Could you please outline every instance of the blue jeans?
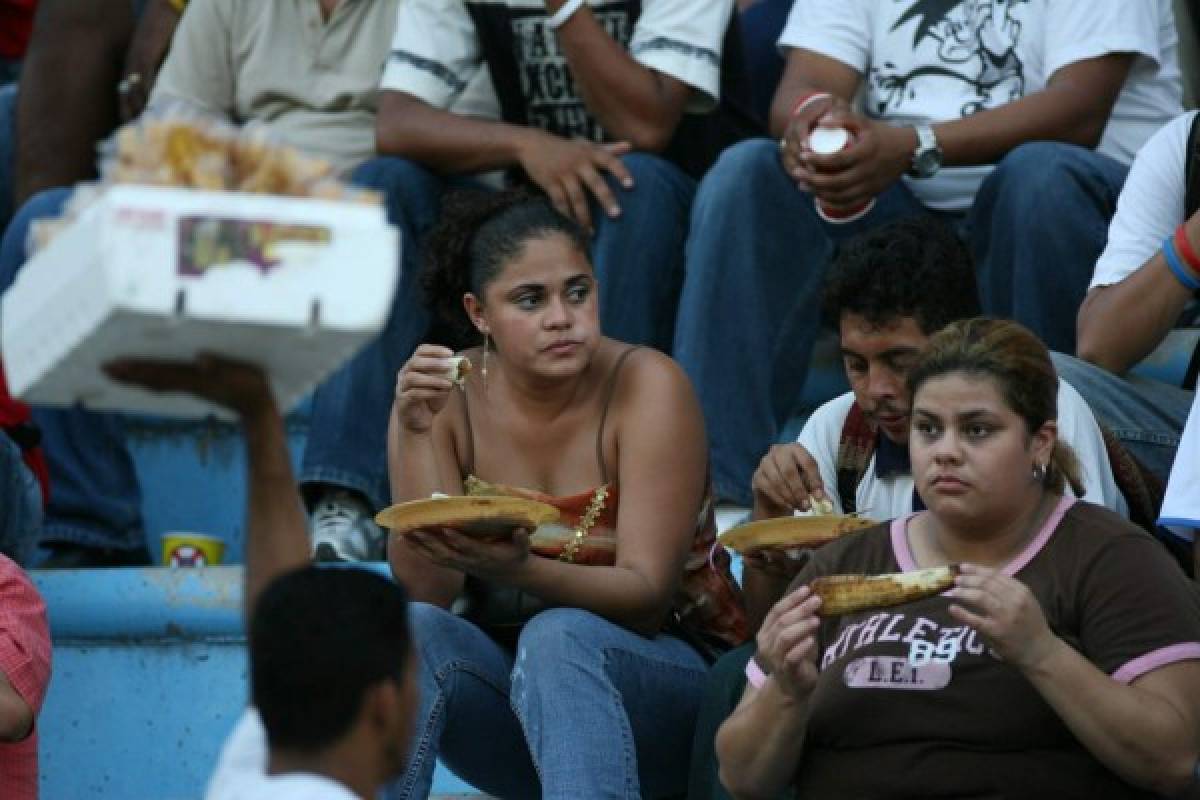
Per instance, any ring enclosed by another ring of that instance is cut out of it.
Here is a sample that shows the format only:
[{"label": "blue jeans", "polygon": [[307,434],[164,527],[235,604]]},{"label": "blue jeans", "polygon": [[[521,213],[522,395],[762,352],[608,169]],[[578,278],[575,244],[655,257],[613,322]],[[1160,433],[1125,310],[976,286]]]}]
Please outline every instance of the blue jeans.
[{"label": "blue jeans", "polygon": [[[827,223],[816,214],[812,196],[798,189],[781,168],[776,142],[762,139],[743,142],[726,150],[698,187],[685,257],[687,265],[673,352],[695,384],[704,410],[711,450],[715,490],[720,498],[750,505],[750,479],[763,454],[779,435],[781,425],[797,409],[819,325],[823,281],[838,242],[901,217],[929,212],[903,184],[895,184],[876,198],[876,206],[859,221],[839,225]],[[939,214],[967,235],[977,256],[984,312],[998,315],[1023,314],[1017,319],[1045,337],[1068,326],[1072,338],[1055,346],[1073,351],[1074,316],[1105,238],[1110,210],[1103,201],[1116,198],[1125,169],[1109,159],[1070,145],[1034,143],[1013,150],[983,185],[966,220],[960,214]]]},{"label": "blue jeans", "polygon": [[42,498],[37,480],[22,460],[21,451],[14,441],[0,431],[0,551],[19,564],[28,565],[37,543],[42,523]]},{"label": "blue jeans", "polygon": [[501,647],[470,622],[429,604],[415,603],[410,616],[415,650],[420,654],[420,704],[413,750],[406,773],[387,789],[388,798],[427,798],[437,757],[464,780],[485,792],[503,798],[544,798],[548,800],[655,797],[682,793],[686,785],[692,733],[707,666],[699,654],[683,641],[664,634],[650,640],[583,610],[563,608],[544,611],[524,625],[515,654]]},{"label": "blue jeans", "polygon": [[[71,409],[55,409],[34,407],[34,420],[42,432],[43,448],[48,462],[53,489],[47,509],[42,539],[44,543],[69,543],[95,547],[132,549],[144,546],[145,538],[142,526],[140,490],[132,461],[125,447],[123,421],[120,415]],[[0,293],[9,288],[25,259],[25,246],[29,225],[34,219],[57,215],[70,195],[70,189],[54,189],[40,193],[28,201],[14,217],[0,245]]]},{"label": "blue jeans", "polygon": [[1052,352],[1052,358],[1059,376],[1077,390],[1087,403],[1100,424],[1109,429],[1131,454],[1166,484],[1194,396],[1194,392],[1135,375],[1118,376],[1108,371],[1070,355]]},{"label": "blue jeans", "polygon": [[[354,183],[382,190],[386,194],[389,219],[402,231],[401,279],[384,333],[318,389],[314,397],[313,420],[300,476],[303,485],[325,483],[353,489],[365,496],[376,509],[389,503],[384,441],[397,373],[426,334],[431,321],[420,286],[421,240],[437,219],[445,190],[471,183],[465,179],[445,179],[406,159],[378,158],[363,164],[353,175]],[[616,339],[668,349],[674,322],[674,310],[683,272],[682,254],[694,182],[670,163],[647,154],[632,154],[622,159],[636,181],[634,190],[626,190],[609,180],[623,212],[620,218],[610,220],[592,203],[596,232],[591,254],[599,280],[602,330]]]}]

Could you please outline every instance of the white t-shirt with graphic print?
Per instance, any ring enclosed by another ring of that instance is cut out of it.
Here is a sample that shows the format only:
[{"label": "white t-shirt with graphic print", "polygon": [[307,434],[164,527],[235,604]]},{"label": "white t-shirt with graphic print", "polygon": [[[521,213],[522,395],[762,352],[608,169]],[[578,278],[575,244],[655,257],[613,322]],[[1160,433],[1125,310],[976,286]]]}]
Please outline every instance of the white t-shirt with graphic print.
[{"label": "white t-shirt with graphic print", "polygon": [[[1109,508],[1128,518],[1128,506],[1115,482],[1100,428],[1087,404],[1075,389],[1065,381],[1059,380],[1058,403],[1058,437],[1071,446],[1080,464],[1085,491],[1083,499]],[[837,492],[837,458],[843,425],[855,399],[852,392],[848,392],[820,406],[809,418],[797,439],[817,463],[822,482],[838,514],[844,512]],[[876,474],[874,454],[856,490],[856,509],[871,519],[886,520],[904,516],[912,512],[914,481],[910,474],[881,478]]]},{"label": "white t-shirt with graphic print", "polygon": [[[939,0],[796,0],[780,40],[780,47],[806,49],[845,63],[863,76],[864,111],[868,116],[900,125],[953,120],[1009,103],[1043,89],[1057,70],[1074,63],[1112,53],[1135,53],[1137,57],[1118,99],[1097,150],[1127,165],[1144,142],[1181,109],[1181,78],[1177,61],[1178,38],[1170,0],[963,0],[955,5]],[[980,185],[992,166],[942,168],[932,179],[905,179],[916,197],[928,208],[957,211],[969,208]]]},{"label": "white t-shirt with graphic print", "polygon": [[[380,88],[406,92],[437,108],[448,108],[480,68],[488,54],[480,32],[506,40],[506,47],[490,50],[512,55],[519,77],[519,98],[513,97],[515,88],[498,78],[505,72],[491,65],[499,100],[520,103],[524,106],[528,124],[562,135],[601,139],[604,133],[587,113],[555,33],[546,25],[547,15],[544,0],[402,0],[390,55]],[[693,89],[686,110],[702,114],[715,108],[719,96],[722,44],[733,10],[733,0],[588,0],[587,4],[601,25],[642,65],[677,79]]]}]

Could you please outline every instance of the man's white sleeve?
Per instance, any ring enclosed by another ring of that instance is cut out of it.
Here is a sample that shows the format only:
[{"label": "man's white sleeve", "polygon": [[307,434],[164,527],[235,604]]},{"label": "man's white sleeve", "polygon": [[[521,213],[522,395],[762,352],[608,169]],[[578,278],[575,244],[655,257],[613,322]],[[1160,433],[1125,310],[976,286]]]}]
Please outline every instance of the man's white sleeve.
[{"label": "man's white sleeve", "polygon": [[870,0],[795,0],[779,41],[780,49],[800,48],[808,50],[841,62],[861,73],[865,73],[871,61],[872,49]]},{"label": "man's white sleeve", "polygon": [[156,79],[146,108],[152,114],[182,108],[227,121],[236,123],[235,81],[232,47],[233,30],[232,7],[226,0],[193,0],[186,9],[178,24],[168,55]]},{"label": "man's white sleeve", "polygon": [[1051,0],[1044,3],[1045,22],[1044,73],[1047,80],[1063,67],[1081,61],[1113,53],[1135,53],[1150,60],[1156,65],[1161,65],[1163,56],[1159,39],[1159,0],[1090,0],[1084,3],[1073,0]]},{"label": "man's white sleeve", "polygon": [[381,89],[406,92],[436,108],[447,109],[465,89],[480,67],[481,54],[475,27],[461,0],[402,0],[399,5],[395,33],[381,83]]},{"label": "man's white sleeve", "polygon": [[643,12],[638,18],[630,44],[630,54],[642,65],[674,78],[694,89],[687,107],[688,112],[704,113],[715,107],[719,98],[720,76],[724,37],[734,8],[734,0],[647,0]]},{"label": "man's white sleeve", "polygon": [[1065,381],[1060,380],[1058,395],[1058,438],[1072,448],[1080,464],[1085,493],[1081,499],[1106,507],[1128,518],[1128,507],[1115,482],[1100,428],[1090,408],[1076,390]]},{"label": "man's white sleeve", "polygon": [[1135,158],[1118,200],[1117,210],[1110,225],[1106,247],[1097,263],[1089,289],[1118,283],[1139,269],[1157,253],[1163,241],[1183,220],[1184,210],[1186,153],[1188,133],[1196,112],[1190,112],[1174,119],[1149,139]]},{"label": "man's white sleeve", "polygon": [[809,453],[817,464],[826,494],[833,504],[835,513],[844,513],[837,485],[837,460],[842,428],[854,400],[853,393],[846,393],[820,406],[808,419],[797,440]]}]

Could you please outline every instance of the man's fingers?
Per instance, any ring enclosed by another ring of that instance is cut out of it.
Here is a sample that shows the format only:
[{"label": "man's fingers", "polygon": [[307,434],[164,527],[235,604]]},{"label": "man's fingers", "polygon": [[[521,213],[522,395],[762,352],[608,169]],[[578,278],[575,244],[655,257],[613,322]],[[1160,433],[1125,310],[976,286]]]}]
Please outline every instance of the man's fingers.
[{"label": "man's fingers", "polygon": [[568,218],[574,219],[578,222],[568,201],[565,190],[557,183],[552,186],[544,188],[553,206],[559,213]]},{"label": "man's fingers", "polygon": [[569,176],[563,180],[564,189],[571,212],[571,216],[586,230],[590,232],[593,228],[587,198],[577,177]]},{"label": "man's fingers", "polygon": [[586,165],[580,172],[580,178],[584,182],[603,210],[609,217],[615,218],[621,215],[621,209],[609,186],[592,165]]},{"label": "man's fingers", "polygon": [[633,148],[626,141],[610,145],[605,145],[600,152],[599,165],[615,177],[625,190],[634,188],[634,178],[620,157],[630,152]]},{"label": "man's fingers", "polygon": [[195,364],[186,363],[134,360],[120,360],[104,365],[105,372],[114,380],[120,383],[138,386],[156,392],[184,392],[203,395],[206,383]]}]

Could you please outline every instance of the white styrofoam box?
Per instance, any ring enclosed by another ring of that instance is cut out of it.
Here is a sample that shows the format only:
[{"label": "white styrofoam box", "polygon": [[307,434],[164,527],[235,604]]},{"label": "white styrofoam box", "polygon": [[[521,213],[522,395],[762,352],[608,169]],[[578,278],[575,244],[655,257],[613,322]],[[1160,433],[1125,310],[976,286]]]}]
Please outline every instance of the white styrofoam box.
[{"label": "white styrofoam box", "polygon": [[186,360],[206,351],[258,364],[267,370],[280,407],[288,409],[382,330],[390,310],[400,264],[398,235],[379,206],[301,198],[137,186],[113,186],[22,267],[13,286],[0,300],[0,346],[11,393],[32,404],[143,412],[183,417],[229,414],[191,396],[155,394],[111,382],[101,365],[123,357]]}]

